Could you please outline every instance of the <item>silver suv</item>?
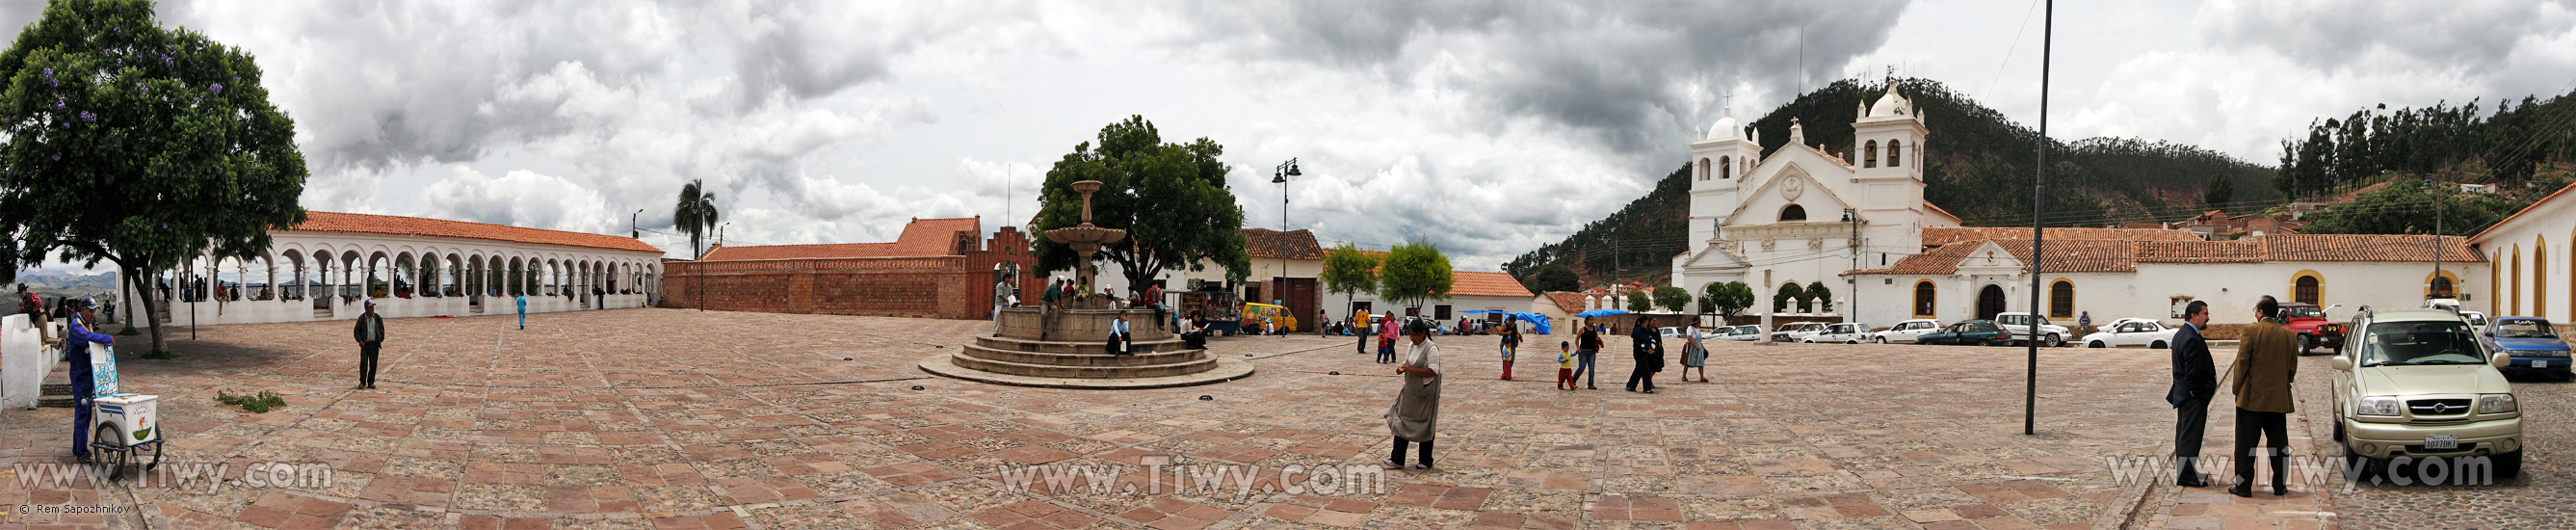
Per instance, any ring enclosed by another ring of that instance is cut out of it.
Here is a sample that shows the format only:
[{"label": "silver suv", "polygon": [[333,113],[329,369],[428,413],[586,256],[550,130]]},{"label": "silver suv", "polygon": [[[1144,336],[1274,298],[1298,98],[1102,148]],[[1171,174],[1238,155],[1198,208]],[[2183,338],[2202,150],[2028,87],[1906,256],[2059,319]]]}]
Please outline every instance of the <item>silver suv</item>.
[{"label": "silver suv", "polygon": [[2332,391],[2335,412],[2334,439],[2344,444],[2347,458],[2357,465],[2376,459],[2490,456],[2493,477],[2510,478],[2518,475],[2523,453],[2518,401],[2498,368],[2511,362],[2506,353],[2485,351],[2463,317],[2445,310],[2410,308],[2367,311],[2357,317],[2354,333],[2331,363],[2334,369]]},{"label": "silver suv", "polygon": [[[1994,319],[1997,325],[2009,333],[2015,345],[2026,344],[2032,335],[2030,325],[2035,315],[2021,312],[1998,313]],[[2069,332],[2068,328],[2052,324],[2046,317],[2036,317],[2040,326],[2039,337],[2042,344],[2048,347],[2062,347]]]}]

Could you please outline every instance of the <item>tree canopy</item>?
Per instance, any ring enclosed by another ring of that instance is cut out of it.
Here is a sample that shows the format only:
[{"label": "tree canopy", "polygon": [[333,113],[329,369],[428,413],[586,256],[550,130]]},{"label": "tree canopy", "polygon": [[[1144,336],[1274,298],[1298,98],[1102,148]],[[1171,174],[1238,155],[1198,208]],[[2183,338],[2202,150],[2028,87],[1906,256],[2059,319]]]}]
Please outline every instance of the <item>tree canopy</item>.
[{"label": "tree canopy", "polygon": [[1563,292],[1577,291],[1581,289],[1581,280],[1573,270],[1561,264],[1549,263],[1540,266],[1523,280],[1525,288],[1535,293],[1541,293],[1554,291]]},{"label": "tree canopy", "polygon": [[1724,317],[1731,317],[1752,306],[1755,302],[1755,294],[1748,285],[1738,281],[1733,282],[1711,282],[1704,285],[1700,303],[1702,311],[1717,314]]},{"label": "tree canopy", "polygon": [[1446,299],[1454,283],[1454,272],[1447,257],[1430,242],[1418,239],[1412,242],[1394,246],[1389,252],[1378,270],[1379,284],[1377,292],[1379,296],[1402,306],[1417,307],[1425,300]]},{"label": "tree canopy", "polygon": [[2314,234],[2433,234],[2462,236],[2475,234],[2528,205],[2493,194],[2425,191],[2419,181],[2397,181],[2379,190],[2359,196],[2352,201],[2309,215],[2313,222],[2299,231]]},{"label": "tree canopy", "polygon": [[[1094,142],[1082,142],[1049,169],[1040,196],[1041,210],[1034,224],[1038,232],[1082,224],[1083,197],[1069,186],[1077,181],[1096,180],[1104,184],[1090,199],[1093,225],[1127,230],[1124,241],[1102,246],[1094,257],[1120,265],[1129,285],[1141,288],[1167,269],[1204,270],[1202,260],[1226,269],[1228,281],[1240,281],[1249,274],[1250,263],[1240,231],[1244,215],[1224,180],[1229,169],[1219,160],[1224,148],[1204,136],[1187,144],[1165,143],[1154,125],[1138,115],[1102,128]],[[1057,271],[1073,269],[1079,256],[1069,246],[1039,237],[1034,248],[1038,271]]]},{"label": "tree canopy", "polygon": [[717,194],[706,189],[702,179],[693,179],[681,188],[674,211],[675,226],[688,234],[694,255],[698,258],[702,258],[705,250],[702,244],[705,233],[714,229],[721,214],[714,204]]},{"label": "tree canopy", "polygon": [[[252,55],[183,28],[162,28],[149,0],[54,2],[0,54],[0,75],[7,87],[0,103],[0,229],[8,235],[3,258],[10,278],[19,267],[53,258],[90,265],[110,261],[139,293],[144,277],[197,255],[255,259],[270,247],[269,229],[295,226],[307,218],[298,201],[309,173],[294,141],[294,122],[272,106]],[[155,353],[162,350],[158,318],[151,321]]]},{"label": "tree canopy", "polygon": [[1627,310],[1633,313],[1647,313],[1652,311],[1653,301],[1652,293],[1648,291],[1630,292],[1626,297],[1627,303]]},{"label": "tree canopy", "polygon": [[[1833,310],[1833,291],[1820,281],[1808,283],[1802,294],[1807,300],[1812,300],[1817,312],[1829,312]],[[1802,309],[1807,306],[1808,302],[1802,300],[1801,305]]]},{"label": "tree canopy", "polygon": [[1656,304],[1669,312],[1678,313],[1686,311],[1692,299],[1688,290],[1673,286],[1662,286],[1653,289],[1652,296]]},{"label": "tree canopy", "polygon": [[1350,243],[1344,242],[1326,251],[1319,279],[1324,283],[1327,291],[1347,296],[1364,293],[1374,293],[1377,288],[1376,270],[1380,261],[1375,257],[1358,249]]}]

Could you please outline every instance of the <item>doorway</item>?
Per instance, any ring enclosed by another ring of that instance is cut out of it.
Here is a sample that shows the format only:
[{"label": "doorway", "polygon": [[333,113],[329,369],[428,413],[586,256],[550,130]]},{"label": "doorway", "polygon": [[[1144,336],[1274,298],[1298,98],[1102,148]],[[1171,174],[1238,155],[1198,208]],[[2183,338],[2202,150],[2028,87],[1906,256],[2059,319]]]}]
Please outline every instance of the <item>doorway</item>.
[{"label": "doorway", "polygon": [[1981,290],[1976,307],[1977,319],[1992,319],[1998,314],[2005,311],[2006,303],[2004,290],[1996,285],[1988,285]]}]

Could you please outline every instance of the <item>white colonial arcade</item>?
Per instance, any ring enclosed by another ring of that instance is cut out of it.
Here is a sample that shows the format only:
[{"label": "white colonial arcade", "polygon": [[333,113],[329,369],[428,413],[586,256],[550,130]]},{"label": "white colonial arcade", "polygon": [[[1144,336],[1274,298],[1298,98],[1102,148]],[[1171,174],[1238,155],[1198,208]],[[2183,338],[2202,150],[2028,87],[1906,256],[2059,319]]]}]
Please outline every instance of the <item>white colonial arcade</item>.
[{"label": "white colonial arcade", "polygon": [[516,313],[515,296],[527,295],[529,313],[646,307],[656,298],[662,251],[632,238],[421,218],[309,211],[307,222],[293,229],[271,230],[272,247],[250,259],[198,256],[147,279],[147,293],[126,293],[117,318],[130,318],[143,310],[135,296],[154,296],[169,324],[187,325],[286,322],[351,319],[363,312],[362,300],[375,299],[378,313],[390,318]]}]

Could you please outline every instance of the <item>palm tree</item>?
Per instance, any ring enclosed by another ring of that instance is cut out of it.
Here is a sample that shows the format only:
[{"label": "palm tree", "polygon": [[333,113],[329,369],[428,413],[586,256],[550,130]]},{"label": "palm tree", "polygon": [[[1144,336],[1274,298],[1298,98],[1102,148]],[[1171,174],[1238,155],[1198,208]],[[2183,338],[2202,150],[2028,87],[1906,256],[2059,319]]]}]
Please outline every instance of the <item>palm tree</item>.
[{"label": "palm tree", "polygon": [[688,232],[695,259],[702,259],[704,250],[700,245],[705,232],[716,226],[720,214],[714,204],[715,194],[705,190],[702,179],[694,179],[682,187],[674,213],[677,229]]}]

